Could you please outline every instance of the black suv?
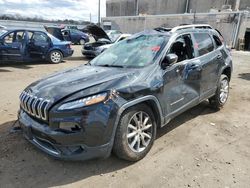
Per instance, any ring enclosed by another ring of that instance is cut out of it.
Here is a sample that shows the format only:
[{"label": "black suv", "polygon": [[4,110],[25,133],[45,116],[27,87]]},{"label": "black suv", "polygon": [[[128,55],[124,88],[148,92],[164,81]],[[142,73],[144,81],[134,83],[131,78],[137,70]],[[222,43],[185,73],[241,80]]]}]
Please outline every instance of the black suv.
[{"label": "black suv", "polygon": [[229,92],[229,85],[232,69],[232,59],[228,50],[223,42],[222,36],[208,25],[187,25],[176,27],[172,29],[160,28],[140,32],[125,40],[116,44],[94,59],[87,64],[57,73],[33,83],[22,92],[20,96],[19,122],[26,138],[36,146],[48,154],[61,159],[83,160],[93,158],[108,157],[112,151],[119,157],[127,160],[134,161],[140,160],[148,153],[154,142],[157,128],[166,125],[172,119],[181,113],[207,99],[216,108],[220,108],[226,103]]}]

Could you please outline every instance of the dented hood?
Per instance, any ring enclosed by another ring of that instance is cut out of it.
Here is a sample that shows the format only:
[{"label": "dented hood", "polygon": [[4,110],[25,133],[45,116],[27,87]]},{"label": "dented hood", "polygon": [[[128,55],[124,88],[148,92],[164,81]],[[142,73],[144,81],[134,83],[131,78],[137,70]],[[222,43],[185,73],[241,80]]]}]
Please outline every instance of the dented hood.
[{"label": "dented hood", "polygon": [[98,41],[100,39],[106,39],[110,41],[111,41],[111,40],[106,33],[102,28],[97,26],[98,25],[96,25],[92,24],[88,25],[83,29],[86,30],[93,36],[96,41]]},{"label": "dented hood", "polygon": [[126,80],[125,82],[135,78],[132,78],[139,73],[135,70],[120,68],[104,67],[96,66],[81,66],[76,68],[63,71],[52,75],[33,83],[24,90],[39,98],[49,99],[52,102],[56,102],[61,99],[69,96],[78,92],[78,91],[82,91],[89,88],[94,88],[95,91],[99,90],[102,91],[109,88],[104,88],[100,85],[106,85],[103,83],[109,83],[112,87],[116,86],[119,81],[117,80]]}]

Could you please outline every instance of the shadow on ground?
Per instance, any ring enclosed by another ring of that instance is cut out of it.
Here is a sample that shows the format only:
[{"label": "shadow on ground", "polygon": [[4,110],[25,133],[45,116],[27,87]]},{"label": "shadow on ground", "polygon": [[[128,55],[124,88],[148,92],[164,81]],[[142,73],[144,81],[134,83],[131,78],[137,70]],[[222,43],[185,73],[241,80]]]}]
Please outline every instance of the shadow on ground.
[{"label": "shadow on ground", "polygon": [[239,78],[244,79],[249,81],[250,79],[250,73],[241,73],[240,75],[239,73]]},{"label": "shadow on ground", "polygon": [[[71,161],[63,161],[55,160],[36,149],[23,138],[21,133],[12,134],[6,133],[14,121],[1,124],[0,127],[5,127],[5,133],[0,131],[0,152],[1,166],[4,168],[1,173],[0,182],[10,182],[12,187],[23,185],[30,185],[30,187],[36,186],[47,187],[65,185],[86,179],[93,176],[102,176],[107,173],[112,173],[111,179],[115,175],[117,170],[122,170],[121,173],[126,173],[126,167],[133,164],[133,163],[121,160],[112,155],[107,159],[103,160],[95,160],[75,162]],[[168,125],[161,129],[158,128],[157,139],[161,137],[176,128],[182,125],[185,126],[185,122],[189,121],[198,116],[216,112],[214,110],[208,107],[208,102],[203,102],[197,106],[178,116],[178,118],[172,120]],[[5,161],[8,161],[7,166],[4,165]],[[37,182],[42,182],[41,184],[37,184]]]},{"label": "shadow on ground", "polygon": [[4,70],[1,68],[9,67],[21,69],[29,69],[33,68],[32,65],[46,64],[50,64],[50,63],[42,61],[39,61],[35,62],[2,62],[0,63],[0,67],[0,72],[11,72],[9,71],[1,71],[2,70]]}]

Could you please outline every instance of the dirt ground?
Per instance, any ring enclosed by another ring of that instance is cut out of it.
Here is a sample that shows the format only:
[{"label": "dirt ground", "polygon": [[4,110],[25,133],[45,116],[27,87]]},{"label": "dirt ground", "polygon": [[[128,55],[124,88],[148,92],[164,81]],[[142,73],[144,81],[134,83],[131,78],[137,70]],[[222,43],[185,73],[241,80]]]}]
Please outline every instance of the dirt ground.
[{"label": "dirt ground", "polygon": [[68,162],[55,160],[38,150],[24,139],[20,133],[9,133],[11,127],[15,121],[19,104],[18,97],[21,91],[30,83],[53,72],[70,67],[74,67],[86,62],[74,60],[67,61],[58,65],[44,64],[24,64],[6,65],[0,67],[0,172],[0,187],[85,187],[189,187],[212,187],[227,188],[235,187],[248,188],[250,184],[250,97],[250,53],[242,52],[233,52],[234,68],[229,101],[222,110],[217,112],[208,107],[207,101],[179,116],[163,128],[158,130],[157,139],[149,154],[142,160],[136,163],[131,163],[118,159],[113,155],[105,160],[94,160],[82,162]]}]

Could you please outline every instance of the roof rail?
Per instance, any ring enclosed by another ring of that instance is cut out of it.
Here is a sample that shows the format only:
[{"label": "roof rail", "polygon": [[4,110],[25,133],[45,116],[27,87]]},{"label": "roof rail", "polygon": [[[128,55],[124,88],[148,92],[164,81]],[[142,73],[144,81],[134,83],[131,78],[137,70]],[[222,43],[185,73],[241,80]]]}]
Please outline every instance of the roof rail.
[{"label": "roof rail", "polygon": [[179,30],[186,29],[212,29],[212,27],[210,25],[206,24],[195,24],[191,25],[185,25],[179,26],[172,28],[170,32],[175,32]]},{"label": "roof rail", "polygon": [[153,29],[160,32],[169,32],[173,29],[172,28],[158,27]]}]

